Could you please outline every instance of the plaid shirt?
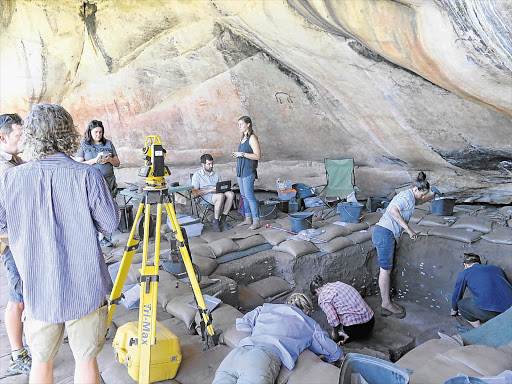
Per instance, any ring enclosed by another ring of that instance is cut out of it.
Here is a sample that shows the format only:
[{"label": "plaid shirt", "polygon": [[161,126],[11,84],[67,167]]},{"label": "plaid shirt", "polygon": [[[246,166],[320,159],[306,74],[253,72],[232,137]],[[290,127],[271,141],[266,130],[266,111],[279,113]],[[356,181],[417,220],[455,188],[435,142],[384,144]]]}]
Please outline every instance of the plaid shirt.
[{"label": "plaid shirt", "polygon": [[372,318],[374,314],[372,310],[365,302],[355,288],[342,282],[335,282],[326,284],[318,290],[318,303],[326,315],[329,323],[332,327],[337,327],[340,323],[344,326],[348,326],[356,324],[362,324],[368,322]]}]

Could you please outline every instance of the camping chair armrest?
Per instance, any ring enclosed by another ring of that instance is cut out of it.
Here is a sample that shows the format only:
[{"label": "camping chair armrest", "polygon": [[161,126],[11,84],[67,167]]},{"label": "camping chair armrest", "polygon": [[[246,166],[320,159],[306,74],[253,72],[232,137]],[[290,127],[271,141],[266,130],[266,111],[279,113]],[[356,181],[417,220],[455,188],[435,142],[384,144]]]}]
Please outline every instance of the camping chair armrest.
[{"label": "camping chair armrest", "polygon": [[[315,194],[315,195],[320,192],[327,187],[327,184],[319,184],[321,185],[317,185],[309,186],[309,188],[311,191],[311,192]],[[322,188],[318,191],[317,190],[318,188]]]}]

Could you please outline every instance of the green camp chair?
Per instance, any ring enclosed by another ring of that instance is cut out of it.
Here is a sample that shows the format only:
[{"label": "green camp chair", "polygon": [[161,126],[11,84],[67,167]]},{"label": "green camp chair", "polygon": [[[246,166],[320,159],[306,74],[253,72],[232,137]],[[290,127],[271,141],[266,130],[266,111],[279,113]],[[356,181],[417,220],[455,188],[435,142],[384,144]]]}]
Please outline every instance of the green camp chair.
[{"label": "green camp chair", "polygon": [[326,174],[327,184],[320,185],[311,187],[311,191],[324,202],[324,208],[322,211],[321,219],[326,219],[334,210],[335,212],[338,203],[344,200],[353,192],[358,188],[355,186],[354,159],[343,159],[328,158],[324,159]]}]

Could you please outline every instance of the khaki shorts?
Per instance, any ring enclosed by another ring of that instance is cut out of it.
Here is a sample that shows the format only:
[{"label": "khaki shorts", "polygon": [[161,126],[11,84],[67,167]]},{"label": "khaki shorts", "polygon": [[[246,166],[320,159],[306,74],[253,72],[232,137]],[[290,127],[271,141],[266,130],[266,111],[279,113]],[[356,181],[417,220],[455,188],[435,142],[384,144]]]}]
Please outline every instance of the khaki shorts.
[{"label": "khaki shorts", "polygon": [[24,330],[28,345],[30,349],[33,361],[39,363],[47,362],[53,359],[56,355],[63,340],[64,329],[67,333],[70,347],[76,361],[85,361],[93,359],[99,354],[105,342],[105,338],[107,330],[108,314],[108,305],[103,305],[95,311],[81,318],[68,321],[64,323],[47,323],[32,318],[24,312],[22,316],[22,320],[24,324]]}]

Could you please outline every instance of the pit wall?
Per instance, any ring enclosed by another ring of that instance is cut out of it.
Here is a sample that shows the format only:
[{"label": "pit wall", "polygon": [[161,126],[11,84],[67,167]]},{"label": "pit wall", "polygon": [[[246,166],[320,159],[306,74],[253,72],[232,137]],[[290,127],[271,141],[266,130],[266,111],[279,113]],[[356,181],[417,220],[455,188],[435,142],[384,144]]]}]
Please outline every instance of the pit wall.
[{"label": "pit wall", "polygon": [[[446,312],[451,308],[451,297],[457,276],[462,270],[462,259],[464,252],[474,252],[481,256],[482,262],[496,265],[504,269],[510,278],[512,274],[512,245],[502,245],[480,240],[472,244],[431,236],[421,236],[413,242],[408,236],[402,235],[397,246],[392,286],[394,299],[415,302],[431,309]],[[215,272],[235,280],[239,284],[247,285],[272,275],[284,278],[294,286],[294,291],[309,293],[309,283],[316,274],[320,274],[326,281],[342,281],[355,287],[364,296],[379,296],[377,254],[372,242],[368,241],[361,244],[353,245],[335,253],[325,254],[316,253],[295,258],[288,254],[271,250],[220,265]]]}]

